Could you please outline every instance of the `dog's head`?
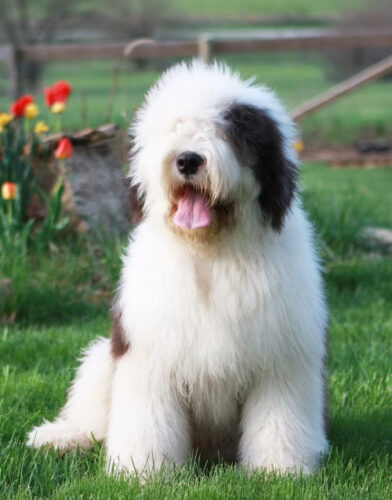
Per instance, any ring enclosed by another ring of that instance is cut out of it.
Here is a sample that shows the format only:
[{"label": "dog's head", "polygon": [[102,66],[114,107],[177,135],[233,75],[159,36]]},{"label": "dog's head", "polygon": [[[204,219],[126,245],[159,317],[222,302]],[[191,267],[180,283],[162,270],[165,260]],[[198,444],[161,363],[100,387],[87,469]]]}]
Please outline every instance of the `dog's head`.
[{"label": "dog's head", "polygon": [[147,217],[157,217],[181,237],[191,241],[212,241],[214,236],[223,234],[250,217],[257,218],[277,231],[281,229],[295,191],[297,172],[297,159],[293,149],[294,129],[292,122],[273,92],[266,88],[253,85],[251,81],[243,81],[226,67],[217,65],[209,66],[196,61],[192,65],[179,64],[167,71],[149,92],[143,105],[137,113],[131,131],[133,150],[131,161],[131,177],[134,186],[138,186],[139,194],[144,203],[144,212]]}]

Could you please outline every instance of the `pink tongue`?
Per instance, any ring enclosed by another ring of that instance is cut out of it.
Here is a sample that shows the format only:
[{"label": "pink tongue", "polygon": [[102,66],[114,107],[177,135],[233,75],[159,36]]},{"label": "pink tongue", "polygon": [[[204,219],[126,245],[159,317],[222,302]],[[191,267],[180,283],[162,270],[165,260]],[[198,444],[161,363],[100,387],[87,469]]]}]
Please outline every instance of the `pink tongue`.
[{"label": "pink tongue", "polygon": [[177,210],[174,216],[174,223],[179,226],[185,228],[192,229],[210,226],[212,217],[210,208],[207,201],[199,191],[191,188],[187,188],[179,201]]}]

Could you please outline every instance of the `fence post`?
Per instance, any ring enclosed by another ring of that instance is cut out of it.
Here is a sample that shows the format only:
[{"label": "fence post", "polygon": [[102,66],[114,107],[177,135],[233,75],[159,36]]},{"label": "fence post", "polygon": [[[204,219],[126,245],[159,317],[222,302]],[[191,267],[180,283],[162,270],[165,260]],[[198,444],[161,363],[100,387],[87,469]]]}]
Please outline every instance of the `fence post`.
[{"label": "fence post", "polygon": [[198,40],[198,55],[204,62],[209,63],[211,59],[212,55],[212,38],[210,35],[206,34],[201,34]]},{"label": "fence post", "polygon": [[17,46],[9,46],[8,62],[10,75],[11,89],[11,94],[13,99],[17,99],[23,93],[24,89],[23,72],[23,53],[21,48]]}]

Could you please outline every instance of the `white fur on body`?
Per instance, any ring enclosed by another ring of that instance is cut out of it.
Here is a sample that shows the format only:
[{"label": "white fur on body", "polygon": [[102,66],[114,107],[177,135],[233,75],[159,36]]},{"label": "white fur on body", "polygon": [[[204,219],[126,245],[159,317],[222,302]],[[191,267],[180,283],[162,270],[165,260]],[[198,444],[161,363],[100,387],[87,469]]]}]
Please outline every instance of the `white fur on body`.
[{"label": "white fur on body", "polygon": [[[266,109],[279,125],[287,158],[296,161],[291,145],[293,134],[292,124],[274,95],[268,90],[243,82],[226,70],[197,64],[190,68],[177,65],[149,95],[145,107],[139,112],[134,129],[137,152],[130,173],[146,194],[146,217],[134,232],[126,254],[116,308],[130,348],[124,355],[116,359],[111,356],[109,341],[102,340],[90,347],[80,368],[66,405],[54,423],[46,423],[30,432],[29,444],[39,446],[46,444],[65,450],[77,445],[88,446],[93,443],[91,435],[106,442],[109,470],[149,471],[164,464],[182,464],[192,452],[192,428],[198,431],[200,440],[230,436],[234,439],[239,462],[249,469],[260,468],[309,472],[314,471],[327,444],[323,421],[324,395],[323,369],[327,315],[319,269],[312,244],[312,230],[296,198],[280,232],[275,231],[260,213],[257,197],[260,190],[249,169],[242,166],[214,124],[219,121],[222,108],[232,102],[244,102]],[[177,153],[186,150],[199,151],[207,158],[206,167],[197,180],[206,183],[217,198],[231,199],[235,207],[235,223],[210,243],[194,245],[178,236],[168,225],[167,216],[170,206],[167,188],[180,181],[173,163]]]},{"label": "white fur on body", "polygon": [[112,381],[114,368],[114,362],[110,352],[109,339],[100,338],[90,344],[83,354],[82,361],[74,381],[69,391],[66,404],[57,418],[53,423],[46,421],[39,427],[35,427],[29,434],[28,445],[38,447],[48,444],[62,451],[67,451],[79,446],[86,448],[93,447],[94,439],[99,440],[105,439],[107,433]]}]

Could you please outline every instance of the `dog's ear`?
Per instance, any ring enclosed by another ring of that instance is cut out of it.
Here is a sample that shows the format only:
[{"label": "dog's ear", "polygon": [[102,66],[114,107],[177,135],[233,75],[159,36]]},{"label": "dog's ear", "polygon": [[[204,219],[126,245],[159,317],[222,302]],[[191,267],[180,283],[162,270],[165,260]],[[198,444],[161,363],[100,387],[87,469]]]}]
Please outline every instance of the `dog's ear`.
[{"label": "dog's ear", "polygon": [[252,169],[256,179],[260,183],[261,189],[259,200],[261,209],[266,218],[270,221],[273,228],[278,231],[282,228],[285,215],[290,207],[295,190],[297,177],[297,166],[286,158],[283,148],[283,140],[278,126],[272,117],[265,111],[254,106],[235,103],[225,113],[224,117],[225,123],[225,134],[239,161]]}]

